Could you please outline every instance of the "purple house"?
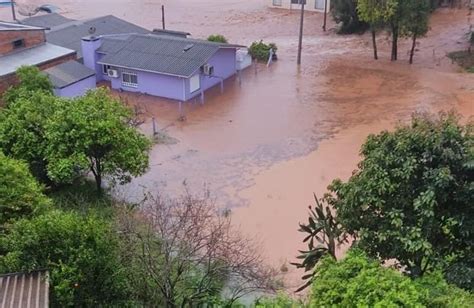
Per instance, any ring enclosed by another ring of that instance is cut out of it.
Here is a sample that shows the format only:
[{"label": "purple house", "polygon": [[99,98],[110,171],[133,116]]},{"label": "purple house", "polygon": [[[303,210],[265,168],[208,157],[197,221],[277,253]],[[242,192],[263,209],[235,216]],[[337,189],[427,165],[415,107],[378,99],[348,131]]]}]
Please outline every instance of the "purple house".
[{"label": "purple house", "polygon": [[96,81],[109,80],[112,88],[125,91],[138,92],[185,102],[197,96],[204,100],[204,91],[218,84],[222,85],[224,80],[237,73],[236,50],[245,46],[209,42],[179,36],[154,34],[131,34],[129,35],[120,35],[96,37],[89,36],[82,39],[82,50],[84,65],[96,71]]},{"label": "purple house", "polygon": [[49,78],[53,86],[54,94],[61,97],[67,97],[72,98],[84,95],[87,91],[96,87],[96,82],[95,71],[83,65],[76,61],[72,60],[47,69],[44,72]]}]

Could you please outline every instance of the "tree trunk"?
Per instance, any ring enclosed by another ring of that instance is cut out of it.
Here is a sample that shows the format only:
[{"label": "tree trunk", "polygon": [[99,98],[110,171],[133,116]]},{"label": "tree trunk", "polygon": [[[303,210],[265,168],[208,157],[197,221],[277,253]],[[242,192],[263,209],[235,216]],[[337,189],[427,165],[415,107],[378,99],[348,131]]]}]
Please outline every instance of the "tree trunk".
[{"label": "tree trunk", "polygon": [[412,49],[411,47],[410,56],[409,63],[411,64],[413,63],[413,59],[415,50],[416,44],[417,35],[415,34],[413,34]]},{"label": "tree trunk", "polygon": [[92,170],[95,178],[96,183],[97,193],[99,196],[102,195],[102,173],[100,160],[96,159],[95,164],[95,172],[94,169]]},{"label": "tree trunk", "polygon": [[399,28],[398,24],[394,23],[392,23],[392,44],[391,61],[397,61],[398,55],[398,44]]},{"label": "tree trunk", "polygon": [[372,39],[374,55],[374,59],[377,60],[378,60],[378,56],[376,40],[376,33],[375,28],[372,28],[371,33],[372,31]]}]

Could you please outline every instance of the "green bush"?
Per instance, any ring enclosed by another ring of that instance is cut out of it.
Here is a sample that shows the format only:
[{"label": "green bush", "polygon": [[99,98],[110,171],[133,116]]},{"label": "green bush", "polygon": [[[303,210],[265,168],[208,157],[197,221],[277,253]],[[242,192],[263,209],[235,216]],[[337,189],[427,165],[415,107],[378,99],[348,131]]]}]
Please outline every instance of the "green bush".
[{"label": "green bush", "polygon": [[225,36],[218,34],[213,34],[215,35],[210,35],[207,39],[208,41],[220,43],[228,43],[228,41],[225,37]]},{"label": "green bush", "polygon": [[1,227],[18,219],[30,217],[34,214],[36,214],[49,207],[51,202],[42,192],[42,187],[36,181],[29,171],[27,164],[23,162],[6,157],[1,151],[0,154],[0,227]]},{"label": "green bush", "polygon": [[93,216],[85,217],[75,213],[65,213],[57,209],[29,220],[24,219],[17,222],[10,227],[8,234],[0,239],[0,272],[21,272],[44,268],[48,269],[50,273],[51,304],[55,307],[95,307],[106,305],[112,305],[128,299],[124,270],[120,264],[118,256],[118,243],[112,234],[109,223]]},{"label": "green bush", "polygon": [[250,47],[249,49],[249,53],[252,57],[252,58],[257,60],[260,61],[267,61],[269,57],[270,53],[270,49],[273,49],[273,52],[276,56],[277,48],[277,47],[275,43],[271,43],[267,44],[262,41],[258,41],[260,42],[253,42]]},{"label": "green bush", "polygon": [[313,283],[311,297],[311,307],[447,307],[474,307],[474,296],[469,293],[447,283],[440,273],[428,274],[421,278],[413,280],[396,270],[382,266],[379,262],[369,259],[364,252],[357,250],[350,250],[345,258],[339,261],[327,257],[317,268],[317,277]]}]

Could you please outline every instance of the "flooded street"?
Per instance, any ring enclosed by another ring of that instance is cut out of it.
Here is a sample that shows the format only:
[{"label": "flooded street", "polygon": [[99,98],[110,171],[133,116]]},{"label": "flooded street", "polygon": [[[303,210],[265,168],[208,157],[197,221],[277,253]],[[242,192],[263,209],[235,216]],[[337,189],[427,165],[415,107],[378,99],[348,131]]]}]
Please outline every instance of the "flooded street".
[{"label": "flooded street", "polygon": [[[379,37],[380,61],[373,61],[369,36],[339,36],[334,33],[332,21],[326,34],[321,30],[322,14],[306,14],[302,68],[296,67],[296,55],[299,13],[295,11],[267,9],[265,0],[240,1],[234,0],[152,1],[112,0],[52,1],[69,18],[86,18],[111,14],[150,29],[161,25],[161,3],[166,5],[168,29],[189,31],[197,38],[216,33],[224,34],[232,43],[250,45],[252,41],[263,39],[278,44],[279,61],[269,66],[255,65],[243,72],[241,84],[237,77],[226,81],[223,94],[218,87],[207,92],[204,106],[196,102],[184,105],[187,121],[179,122],[177,103],[142,95],[127,95],[128,102],[138,105],[148,115],[143,130],[151,136],[151,117],[155,117],[157,126],[179,142],[155,146],[151,153],[149,172],[122,189],[124,194],[138,198],[144,190],[160,191],[172,195],[179,192],[184,181],[194,192],[208,187],[221,206],[232,210],[236,223],[247,233],[260,239],[269,262],[278,266],[292,260],[302,246],[301,237],[297,232],[298,222],[306,219],[307,206],[312,203],[313,192],[321,196],[333,178],[349,178],[359,159],[358,151],[368,134],[392,128],[399,122],[408,121],[413,112],[435,112],[454,109],[466,119],[474,114],[474,74],[462,73],[446,56],[447,52],[466,48],[464,35],[469,27],[467,10],[441,10],[433,15],[429,36],[420,40],[414,66],[408,65],[409,41],[401,43],[398,63],[389,62],[389,40],[384,36]],[[0,19],[9,19],[9,9],[0,7]],[[300,283],[291,279],[290,286]],[[17,1],[33,3],[42,1]]]}]

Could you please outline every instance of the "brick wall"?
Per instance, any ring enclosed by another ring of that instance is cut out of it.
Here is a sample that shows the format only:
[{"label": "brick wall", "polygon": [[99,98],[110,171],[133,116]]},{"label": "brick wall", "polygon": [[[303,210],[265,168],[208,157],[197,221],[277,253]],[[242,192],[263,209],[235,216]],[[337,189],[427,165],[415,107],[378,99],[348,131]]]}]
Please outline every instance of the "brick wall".
[{"label": "brick wall", "polygon": [[[72,60],[76,60],[77,58],[76,54],[72,54],[70,55],[64,56],[44,63],[38,66],[40,70],[44,70],[62,63]],[[3,93],[6,90],[12,85],[16,84],[18,81],[16,74],[9,74],[0,78],[0,98]],[[1,106],[1,101],[0,104]]]},{"label": "brick wall", "polygon": [[[44,43],[46,41],[45,34],[44,30],[18,30],[16,31],[0,31],[0,56],[6,55],[6,54],[26,48],[30,48]],[[13,42],[20,39],[23,40],[24,45],[19,48],[14,48]]]}]

